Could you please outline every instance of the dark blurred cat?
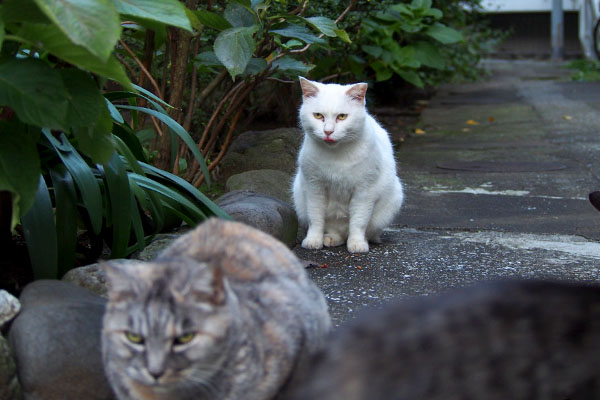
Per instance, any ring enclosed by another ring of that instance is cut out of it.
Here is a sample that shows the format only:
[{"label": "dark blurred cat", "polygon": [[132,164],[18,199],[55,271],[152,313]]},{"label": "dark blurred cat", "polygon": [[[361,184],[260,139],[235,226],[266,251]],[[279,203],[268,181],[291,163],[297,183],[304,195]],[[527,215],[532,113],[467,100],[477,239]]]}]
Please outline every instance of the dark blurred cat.
[{"label": "dark blurred cat", "polygon": [[153,261],[134,264],[108,264],[104,267],[109,287],[109,300],[103,322],[102,347],[105,372],[119,400],[271,400],[288,378],[290,373],[304,353],[318,348],[331,325],[324,296],[310,280],[302,265],[287,247],[266,234],[238,223],[210,220],[174,242]]},{"label": "dark blurred cat", "polygon": [[552,400],[577,399],[600,399],[600,288],[574,284],[531,281],[509,281],[456,290],[446,294],[411,299],[387,305],[381,309],[365,311],[330,334],[326,345],[300,369],[281,398],[287,400],[448,400],[452,399],[491,400],[545,399]]}]

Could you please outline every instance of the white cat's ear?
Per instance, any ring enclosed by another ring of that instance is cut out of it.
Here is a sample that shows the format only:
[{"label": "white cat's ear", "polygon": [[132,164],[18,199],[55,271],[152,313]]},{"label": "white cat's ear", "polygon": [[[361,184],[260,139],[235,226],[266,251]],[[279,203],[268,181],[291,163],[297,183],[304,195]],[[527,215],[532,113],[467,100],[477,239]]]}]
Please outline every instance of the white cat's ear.
[{"label": "white cat's ear", "polygon": [[346,94],[354,100],[355,100],[357,101],[364,105],[366,93],[368,87],[368,83],[359,83],[350,87],[346,92]]},{"label": "white cat's ear", "polygon": [[319,90],[317,86],[311,81],[303,77],[299,77],[300,83],[302,89],[303,97],[305,98],[315,97]]}]

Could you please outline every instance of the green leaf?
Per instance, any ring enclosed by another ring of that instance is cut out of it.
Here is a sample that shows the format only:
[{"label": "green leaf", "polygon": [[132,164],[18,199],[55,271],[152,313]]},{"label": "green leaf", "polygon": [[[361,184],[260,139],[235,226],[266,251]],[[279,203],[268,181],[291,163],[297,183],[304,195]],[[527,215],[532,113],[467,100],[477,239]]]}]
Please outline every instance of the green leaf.
[{"label": "green leaf", "polygon": [[214,203],[195,187],[183,179],[175,175],[145,163],[139,163],[147,173],[151,173],[171,181],[187,193],[197,199],[206,209],[205,213],[209,213],[224,219],[232,219],[229,215]]},{"label": "green leaf", "polygon": [[41,127],[46,127],[60,129],[66,129],[67,125],[66,121],[67,117],[69,96],[59,72],[51,68],[45,63],[36,59],[12,59],[0,65],[0,104],[10,106],[16,113],[19,119],[23,122]]},{"label": "green leaf", "polygon": [[77,140],[79,149],[91,158],[94,162],[101,163],[105,162],[110,159],[115,150],[115,148],[111,133],[113,125],[112,118],[108,109],[103,103],[100,109],[100,116],[96,121],[90,122],[88,126],[78,127],[72,128]]},{"label": "green leaf", "polygon": [[38,185],[34,200],[34,204],[21,220],[35,279],[57,279],[57,241],[53,208],[45,181],[43,176],[39,175]]},{"label": "green leaf", "polygon": [[198,54],[194,59],[196,65],[203,65],[211,67],[223,67],[223,65],[216,56],[214,52],[212,51],[208,51]]},{"label": "green leaf", "polygon": [[36,141],[32,138],[17,124],[4,122],[0,122],[0,190],[5,190],[12,193],[13,213],[11,228],[14,228],[19,218],[27,212],[33,204],[35,194],[38,188],[40,171],[40,162],[36,146]]},{"label": "green leaf", "polygon": [[124,70],[123,66],[112,56],[108,57],[107,61],[103,61],[97,57],[85,48],[81,46],[74,45],[60,30],[53,25],[41,24],[24,24],[19,33],[20,36],[69,63],[94,73],[116,81],[120,83],[127,88],[131,87],[131,83]]},{"label": "green leaf", "polygon": [[110,114],[111,118],[116,122],[120,124],[124,124],[125,122],[122,116],[116,108],[109,100],[105,98],[105,102]]},{"label": "green leaf", "polygon": [[82,46],[103,62],[107,62],[121,34],[121,29],[119,17],[111,0],[33,0],[46,15],[74,44]]},{"label": "green leaf", "polygon": [[364,52],[374,57],[375,58],[379,58],[381,57],[383,52],[383,48],[379,46],[366,45],[362,45],[361,48]]},{"label": "green leaf", "polygon": [[345,30],[339,29],[335,29],[334,31],[339,38],[343,41],[347,43],[352,43],[352,41]]},{"label": "green leaf", "polygon": [[[246,7],[241,5],[237,3],[229,3],[226,8],[224,12],[224,18],[234,27],[252,27],[255,23],[254,16]],[[250,7],[249,3],[247,7]]]},{"label": "green leaf", "polygon": [[228,20],[217,14],[209,11],[201,10],[196,10],[195,13],[201,24],[213,29],[220,31],[234,27]]},{"label": "green leaf", "polygon": [[[142,250],[145,246],[144,231],[140,214],[140,211],[137,204],[135,195],[133,189],[130,192],[130,207],[132,211],[131,214],[131,222],[134,232],[136,238],[137,244],[127,249],[127,253],[130,254],[135,251]],[[135,186],[139,189],[139,187]]]},{"label": "green leaf", "polygon": [[289,24],[288,26],[283,28],[271,30],[270,33],[274,33],[284,37],[286,37],[300,40],[308,44],[316,43],[318,44],[322,44],[326,43],[326,41],[316,36],[309,30],[306,27],[294,24]]},{"label": "green leaf", "polygon": [[403,70],[399,69],[394,71],[405,80],[410,83],[420,88],[424,88],[424,84],[423,82],[416,71],[412,70],[403,69]]},{"label": "green leaf", "polygon": [[436,46],[429,42],[419,41],[414,44],[415,53],[415,57],[421,64],[437,69],[441,69],[445,68],[445,63],[444,58]]},{"label": "green leaf", "polygon": [[6,23],[23,22],[46,23],[50,22],[48,18],[40,9],[33,0],[6,0],[2,2],[2,6],[0,9],[0,18]]},{"label": "green leaf", "polygon": [[121,105],[115,106],[119,108],[140,111],[152,115],[164,123],[176,134],[177,134],[188,147],[201,167],[208,185],[210,185],[210,175],[204,159],[195,142],[186,130],[174,120],[165,114],[157,111],[142,107]]},{"label": "green leaf", "polygon": [[329,37],[336,37],[337,35],[336,31],[337,27],[334,21],[328,18],[320,16],[305,18],[306,22],[315,29]]},{"label": "green leaf", "polygon": [[112,157],[107,163],[103,164],[104,176],[105,176],[107,193],[110,201],[110,213],[111,217],[107,226],[112,226],[112,235],[111,258],[121,258],[126,256],[128,247],[131,228],[131,209],[129,181],[128,175],[125,167],[119,156],[114,152]]},{"label": "green leaf", "polygon": [[304,62],[300,61],[288,56],[280,58],[272,63],[273,67],[275,67],[280,71],[288,71],[297,73],[303,75],[305,75],[316,66],[312,64],[305,64]]},{"label": "green leaf", "polygon": [[247,65],[247,66],[244,72],[244,75],[256,75],[260,73],[265,70],[268,64],[266,60],[262,58],[252,58]]},{"label": "green leaf", "polygon": [[227,69],[233,80],[238,75],[243,73],[254,52],[256,46],[256,42],[252,36],[257,30],[258,26],[242,27],[232,28],[222,31],[215,40],[214,45],[215,54],[218,59]]},{"label": "green leaf", "polygon": [[76,127],[83,127],[94,123],[100,118],[101,112],[101,108],[105,106],[105,101],[93,78],[87,73],[81,70],[73,68],[65,68],[59,70],[65,86],[69,94],[69,107],[67,115],[67,122],[69,126]]},{"label": "green leaf", "polygon": [[77,240],[77,196],[74,182],[71,175],[62,164],[49,169],[54,193],[55,201],[56,235],[58,245],[58,279],[62,276],[75,265]]},{"label": "green leaf", "polygon": [[463,35],[458,31],[454,29],[439,23],[436,23],[425,30],[425,34],[431,37],[444,44],[451,44],[464,41]]},{"label": "green leaf", "polygon": [[379,60],[377,60],[369,65],[375,71],[376,75],[376,81],[381,82],[379,81],[384,81],[390,79],[393,75],[393,71],[383,62]]},{"label": "green leaf", "polygon": [[115,6],[118,13],[122,14],[146,19],[181,28],[191,32],[192,28],[185,8],[182,3],[177,0],[113,0]]},{"label": "green leaf", "polygon": [[102,224],[103,209],[102,204],[102,197],[99,185],[95,178],[92,170],[85,161],[62,133],[59,140],[54,137],[48,129],[42,129],[42,132],[61,159],[63,163],[72,176],[80,193],[85,207],[86,207],[94,233],[99,234],[101,230]]},{"label": "green leaf", "polygon": [[[124,155],[129,163],[133,163],[134,159],[137,163],[137,160],[147,162],[144,150],[137,135],[126,125],[115,124],[113,128],[113,141],[114,141],[116,150],[123,155]],[[135,165],[132,165],[132,169],[139,174],[139,170],[135,170]]]}]

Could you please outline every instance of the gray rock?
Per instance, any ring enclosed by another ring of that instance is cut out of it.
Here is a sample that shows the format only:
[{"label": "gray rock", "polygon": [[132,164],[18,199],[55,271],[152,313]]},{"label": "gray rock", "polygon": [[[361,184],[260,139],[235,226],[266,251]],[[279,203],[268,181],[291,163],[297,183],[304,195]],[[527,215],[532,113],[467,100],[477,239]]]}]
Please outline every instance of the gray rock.
[{"label": "gray rock", "polygon": [[21,392],[19,383],[17,376],[15,363],[7,340],[2,336],[0,336],[0,399],[5,400],[17,400],[21,399]]},{"label": "gray rock", "polygon": [[[63,281],[72,283],[76,285],[89,290],[103,297],[107,297],[107,293],[105,277],[100,263],[92,264],[72,269],[65,274],[62,279]],[[114,262],[118,260],[110,260]]]},{"label": "gray rock", "polygon": [[20,313],[14,321],[9,332],[9,341],[15,357],[18,375],[25,400],[58,400],[71,399],[106,400],[114,398],[103,372],[100,341],[102,321],[106,300],[90,291],[67,282],[48,280],[40,280],[29,284],[24,290],[20,298],[22,308]]},{"label": "gray rock", "polygon": [[238,174],[246,171],[264,169],[272,169],[286,172],[292,174],[295,169],[297,155],[302,141],[303,135],[302,131],[297,128],[281,128],[277,129],[264,131],[248,131],[241,134],[234,140],[221,164],[221,168],[223,172],[223,177],[225,181],[232,175]]},{"label": "gray rock", "polygon": [[291,247],[295,246],[298,226],[298,221],[295,213],[292,207],[288,204],[275,198],[265,195],[249,191],[233,191],[219,198],[216,203],[232,217],[237,221],[247,224],[271,235]]},{"label": "gray rock", "polygon": [[226,187],[227,191],[244,190],[265,194],[291,204],[291,185],[292,177],[289,173],[277,170],[267,169],[260,170],[254,170],[243,172],[239,174],[233,175],[226,181]]},{"label": "gray rock", "polygon": [[13,319],[18,313],[21,307],[20,303],[17,298],[12,295],[8,292],[4,290],[0,290],[0,329],[4,328],[4,325]]},{"label": "gray rock", "polygon": [[183,231],[179,234],[160,234],[156,236],[154,240],[143,249],[143,250],[132,255],[131,258],[143,261],[150,261],[154,259],[160,252],[171,244],[175,240],[188,231]]}]

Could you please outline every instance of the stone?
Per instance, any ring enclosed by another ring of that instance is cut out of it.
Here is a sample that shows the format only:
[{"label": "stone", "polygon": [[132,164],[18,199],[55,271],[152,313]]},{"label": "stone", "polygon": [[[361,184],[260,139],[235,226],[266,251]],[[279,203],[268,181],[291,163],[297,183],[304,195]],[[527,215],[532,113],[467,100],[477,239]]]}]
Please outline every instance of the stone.
[{"label": "stone", "polygon": [[[65,274],[62,279],[63,281],[72,283],[76,285],[89,290],[103,297],[107,297],[107,291],[105,277],[100,263],[96,263],[85,266],[79,267],[72,269]],[[118,260],[110,260],[114,262]]]},{"label": "stone", "polygon": [[269,234],[291,247],[295,246],[298,227],[298,221],[294,210],[289,204],[273,197],[249,191],[232,191],[217,199],[216,203],[235,220],[246,224]]},{"label": "stone", "polygon": [[226,191],[242,190],[251,191],[268,195],[291,204],[291,187],[292,177],[289,173],[277,170],[267,169],[254,170],[243,172],[239,174],[233,175],[226,181]]},{"label": "stone", "polygon": [[21,400],[21,392],[19,383],[17,376],[15,363],[7,340],[2,336],[0,336],[0,399],[5,400]]},{"label": "stone", "polygon": [[13,322],[9,334],[9,342],[14,354],[24,400],[61,400],[65,399],[112,400],[114,396],[104,375],[100,342],[102,321],[106,300],[92,292],[68,282],[53,280],[37,280],[26,286],[20,297],[22,308],[20,313]]},{"label": "stone", "polygon": [[20,311],[21,305],[18,299],[8,292],[4,290],[0,290],[0,330],[17,315]]},{"label": "stone", "polygon": [[188,231],[183,231],[179,234],[160,234],[155,237],[153,241],[149,244],[142,250],[133,254],[130,258],[143,261],[150,261],[154,259],[159,253],[167,247],[175,240],[181,236],[182,234]]},{"label": "stone", "polygon": [[223,176],[224,182],[233,175],[252,170],[271,169],[286,172],[291,175],[295,171],[297,155],[303,138],[303,134],[301,130],[297,128],[279,128],[279,129],[260,131],[248,131],[241,134],[233,141],[226,155],[219,166],[223,172]]}]

